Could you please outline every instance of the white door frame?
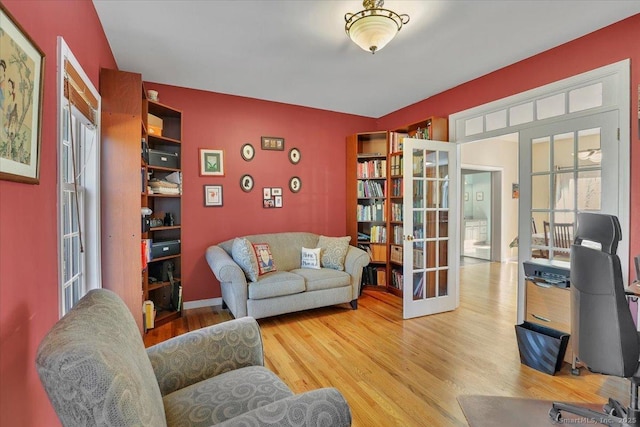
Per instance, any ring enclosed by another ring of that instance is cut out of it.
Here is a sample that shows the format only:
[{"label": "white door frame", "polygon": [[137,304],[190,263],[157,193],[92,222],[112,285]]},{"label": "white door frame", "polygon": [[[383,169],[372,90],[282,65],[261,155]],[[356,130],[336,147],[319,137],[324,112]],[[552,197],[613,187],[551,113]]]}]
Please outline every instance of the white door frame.
[{"label": "white door frame", "polygon": [[[450,141],[457,144],[494,137],[535,127],[602,112],[617,110],[619,119],[619,154],[618,165],[619,199],[618,216],[622,230],[622,239],[618,249],[624,277],[628,276],[629,267],[630,193],[630,60],[626,59],[621,61],[571,77],[450,115],[449,119]],[[526,104],[532,104],[535,111],[536,101],[555,95],[590,85],[596,83],[602,83],[603,99],[602,105],[576,112],[538,120],[531,120],[524,123],[511,124],[510,115],[512,111]],[[524,312],[524,297],[518,297],[518,313]],[[519,295],[523,295],[524,284],[519,280]],[[525,153],[519,152],[520,158]]]}]

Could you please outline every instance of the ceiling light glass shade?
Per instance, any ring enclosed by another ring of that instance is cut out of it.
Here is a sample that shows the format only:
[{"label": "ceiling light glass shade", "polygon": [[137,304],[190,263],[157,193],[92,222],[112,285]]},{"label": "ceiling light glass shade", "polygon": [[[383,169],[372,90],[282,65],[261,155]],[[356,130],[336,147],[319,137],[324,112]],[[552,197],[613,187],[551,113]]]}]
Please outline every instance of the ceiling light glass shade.
[{"label": "ceiling light glass shade", "polygon": [[345,30],[348,36],[360,47],[364,50],[374,53],[386,46],[409,20],[409,16],[405,14],[401,15],[389,10],[381,8],[384,2],[383,0],[364,0],[363,5],[366,9],[355,14],[347,13],[345,16],[346,25]]}]

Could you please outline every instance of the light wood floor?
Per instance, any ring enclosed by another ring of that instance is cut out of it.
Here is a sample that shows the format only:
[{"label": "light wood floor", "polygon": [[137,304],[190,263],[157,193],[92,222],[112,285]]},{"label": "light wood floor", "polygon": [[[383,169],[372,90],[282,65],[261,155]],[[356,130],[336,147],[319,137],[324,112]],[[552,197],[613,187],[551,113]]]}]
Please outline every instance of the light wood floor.
[{"label": "light wood floor", "polygon": [[[331,386],[338,388],[346,398],[352,410],[354,426],[467,426],[466,421],[456,399],[461,394],[495,395],[566,401],[603,402],[610,396],[628,404],[628,383],[622,379],[603,376],[582,371],[580,376],[571,376],[568,363],[553,377],[520,364],[515,335],[517,264],[481,263],[461,267],[461,306],[456,311],[403,321],[401,299],[386,293],[367,289],[360,299],[358,310],[351,310],[348,304],[259,320],[263,335],[266,366],[275,372],[296,392]],[[147,346],[176,335],[229,319],[230,315],[219,307],[188,310],[182,318],[149,332],[144,338]]]}]

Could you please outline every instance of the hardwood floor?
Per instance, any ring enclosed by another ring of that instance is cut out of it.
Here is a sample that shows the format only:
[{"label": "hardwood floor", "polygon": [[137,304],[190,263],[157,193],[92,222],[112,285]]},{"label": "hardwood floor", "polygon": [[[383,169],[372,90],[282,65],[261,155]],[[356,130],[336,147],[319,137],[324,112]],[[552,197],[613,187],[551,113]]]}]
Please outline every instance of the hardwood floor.
[{"label": "hardwood floor", "polygon": [[[461,268],[461,305],[456,311],[409,320],[402,320],[402,301],[394,295],[367,289],[359,300],[359,310],[351,310],[348,305],[324,308],[259,320],[263,335],[266,366],[275,372],[296,392],[331,386],[338,388],[344,395],[352,410],[354,426],[467,426],[466,421],[456,399],[461,394],[493,395],[580,402],[603,402],[610,396],[628,404],[628,383],[622,379],[591,374],[581,369],[581,376],[572,376],[566,363],[560,372],[551,376],[521,365],[515,336],[517,264],[484,263],[467,265]],[[191,330],[230,319],[229,313],[218,306],[188,310],[182,318],[149,332],[145,337],[145,344],[150,345]]]}]

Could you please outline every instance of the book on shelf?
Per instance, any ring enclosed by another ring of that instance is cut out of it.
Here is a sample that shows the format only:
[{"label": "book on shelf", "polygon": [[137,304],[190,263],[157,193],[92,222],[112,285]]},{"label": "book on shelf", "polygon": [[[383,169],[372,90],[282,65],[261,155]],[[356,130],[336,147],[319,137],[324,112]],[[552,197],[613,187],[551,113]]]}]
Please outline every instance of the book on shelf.
[{"label": "book on shelf", "polygon": [[384,226],[372,226],[371,228],[370,241],[372,243],[386,243],[386,227]]},{"label": "book on shelf", "polygon": [[394,268],[391,272],[390,285],[391,286],[397,289],[402,290],[403,288],[403,273],[401,269]]},{"label": "book on shelf", "polygon": [[407,133],[401,132],[390,132],[390,153],[401,152],[403,148],[404,137],[405,138],[409,136]]},{"label": "book on shelf", "polygon": [[357,169],[357,176],[359,179],[376,178],[386,178],[386,168],[387,166],[386,159],[376,159],[367,161],[363,162],[358,162]]},{"label": "book on shelf", "polygon": [[357,204],[357,211],[356,215],[357,221],[363,222],[366,221],[377,221],[379,222],[386,221],[385,201],[377,201],[370,204]]},{"label": "book on shelf", "polygon": [[149,300],[143,301],[143,320],[145,332],[149,329],[154,328],[155,318],[156,312],[153,301]]},{"label": "book on shelf", "polygon": [[383,182],[364,180],[359,180],[357,186],[357,194],[358,198],[386,197],[386,184],[383,180]]},{"label": "book on shelf", "polygon": [[391,161],[390,165],[391,173],[392,176],[401,176],[403,173],[403,156],[401,155],[397,155],[395,156],[391,156]]}]

